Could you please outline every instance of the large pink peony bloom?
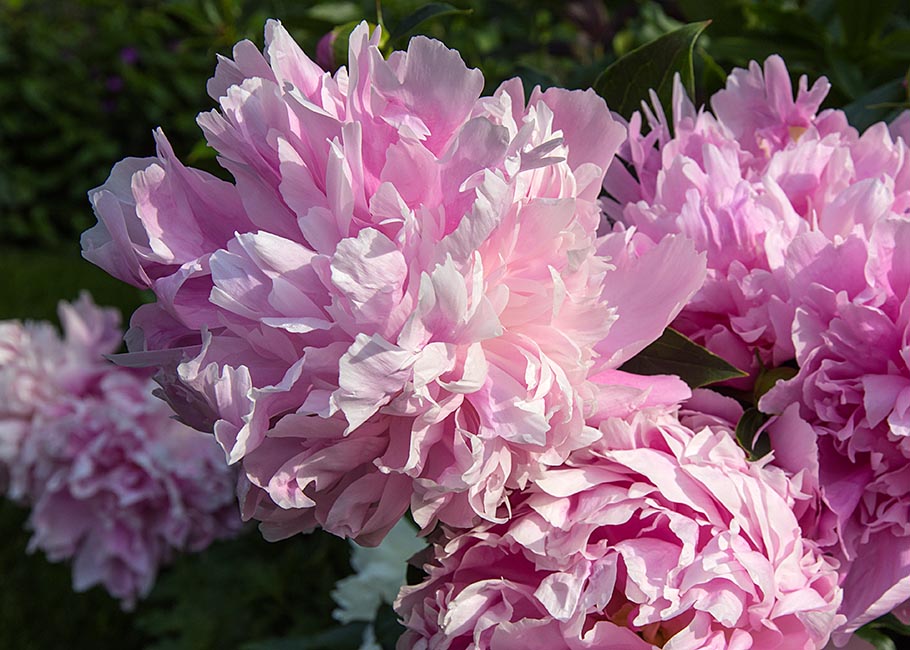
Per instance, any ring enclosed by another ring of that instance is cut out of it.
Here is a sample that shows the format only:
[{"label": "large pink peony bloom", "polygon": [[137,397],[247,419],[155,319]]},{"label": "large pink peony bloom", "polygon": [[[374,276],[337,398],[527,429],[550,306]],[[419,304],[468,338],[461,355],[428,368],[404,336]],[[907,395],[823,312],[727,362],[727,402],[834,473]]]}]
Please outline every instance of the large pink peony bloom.
[{"label": "large pink peony bloom", "polygon": [[0,323],[0,438],[4,452],[1,460],[10,477],[9,496],[31,507],[28,525],[33,532],[29,550],[42,549],[52,561],[73,559],[73,586],[78,592],[100,583],[128,609],[152,588],[158,568],[178,552],[200,550],[215,540],[235,533],[241,524],[233,494],[235,479],[211,437],[173,421],[169,407],[151,394],[153,384],[147,374],[115,367],[101,356],[115,350],[121,338],[116,311],[98,309],[85,294],[77,303],[59,305],[65,336],[62,340],[48,323]]},{"label": "large pink peony bloom", "polygon": [[835,567],[804,539],[792,510],[791,487],[782,471],[747,461],[729,432],[705,428],[697,432],[682,426],[671,412],[644,409],[627,420],[609,418],[600,425],[605,438],[594,448],[581,452],[537,482],[508,524],[487,524],[436,543],[424,583],[403,589],[395,606],[409,629],[398,644],[401,649],[519,650],[552,649],[670,650],[723,649],[797,650],[822,648],[842,617],[836,613],[841,597]]},{"label": "large pink peony bloom", "polygon": [[703,280],[703,262],[681,237],[634,244],[625,233],[597,242],[598,196],[604,173],[625,134],[593,91],[535,90],[526,103],[519,80],[508,81],[490,97],[480,97],[483,77],[440,43],[419,36],[385,60],[364,23],[351,34],[349,66],[331,76],[308,59],[277,21],[267,23],[264,55],[247,41],[236,45],[233,60],[222,59],[208,88],[221,109],[200,115],[199,123],[236,185],[182,166],[159,131],[157,158],[123,160],[91,198],[100,223],[83,236],[84,255],[124,281],[152,289],[159,299],[133,316],[127,363],[158,366],[167,397],[186,423],[213,431],[232,462],[242,461],[247,481],[241,491],[246,516],[258,518],[271,539],[318,527],[375,545],[409,507],[425,529],[439,520],[458,527],[508,516],[508,496],[600,435],[584,423],[585,409],[596,401],[590,376],[616,367],[658,335]]},{"label": "large pink peony bloom", "polygon": [[803,255],[791,254],[786,265],[793,289],[796,317],[792,332],[800,371],[791,380],[777,383],[759,402],[763,411],[783,414],[770,430],[777,462],[798,477],[811,500],[801,519],[806,530],[840,560],[845,594],[843,611],[850,621],[836,640],[843,641],[848,633],[910,598],[910,365],[910,220],[894,219],[877,223],[868,237],[853,235],[834,245],[815,233],[801,237],[797,244]]},{"label": "large pink peony bloom", "polygon": [[730,75],[725,89],[712,96],[713,112],[696,111],[678,82],[674,91],[672,130],[663,112],[645,112],[650,131],[643,134],[643,117],[637,113],[630,122],[630,139],[620,155],[630,162],[635,178],[621,165],[612,165],[604,186],[615,199],[606,203],[610,216],[657,239],[671,232],[690,236],[708,257],[708,280],[673,325],[744,370],[757,369],[756,354],[761,363],[772,367],[795,357],[789,330],[794,314],[783,269],[790,245],[802,232],[819,232],[832,241],[856,231],[866,232],[874,223],[892,214],[902,214],[910,205],[910,150],[903,139],[891,136],[885,124],[877,124],[861,135],[848,125],[843,111],[818,111],[830,85],[822,77],[809,88],[805,77],[801,78],[795,100],[788,72],[780,57],[772,56],[761,66],[753,62],[748,70],[737,69]]},{"label": "large pink peony bloom", "polygon": [[674,325],[743,369],[777,365],[796,359],[800,374],[771,391],[761,402],[762,411],[785,415],[769,428],[776,464],[787,469],[805,496],[795,507],[806,532],[840,562],[847,623],[834,639],[841,644],[854,629],[910,598],[910,501],[908,429],[910,401],[906,324],[908,211],[910,207],[910,148],[906,145],[907,117],[889,128],[879,123],[860,135],[848,125],[842,111],[817,111],[828,86],[822,79],[809,88],[803,78],[795,98],[781,58],[771,56],[763,66],[733,72],[725,89],[712,98],[714,114],[695,111],[677,86],[672,139],[664,116],[650,116],[651,131],[642,137],[640,116],[632,119],[627,155],[639,177],[635,179],[621,168],[612,168],[605,186],[619,199],[631,202],[623,208],[611,203],[612,215],[654,238],[670,233],[686,234],[708,255],[708,279]]}]

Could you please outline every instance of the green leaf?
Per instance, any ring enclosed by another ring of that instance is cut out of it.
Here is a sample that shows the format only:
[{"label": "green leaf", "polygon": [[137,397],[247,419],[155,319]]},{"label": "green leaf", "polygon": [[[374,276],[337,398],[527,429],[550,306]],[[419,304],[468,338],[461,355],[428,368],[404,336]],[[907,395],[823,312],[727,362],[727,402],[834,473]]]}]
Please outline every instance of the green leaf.
[{"label": "green leaf", "polygon": [[804,10],[793,6],[792,3],[751,2],[743,5],[744,16],[748,32],[754,30],[773,35],[779,41],[801,41],[808,42],[816,47],[820,47],[828,40],[828,35],[824,25],[820,23]]},{"label": "green leaf", "polygon": [[435,2],[424,5],[415,11],[401,21],[392,32],[389,40],[393,43],[407,35],[423,22],[438,17],[455,14],[469,14],[473,11],[470,9],[460,9],[450,4],[442,2]]},{"label": "green leaf", "polygon": [[741,447],[749,454],[750,460],[756,460],[771,452],[770,442],[767,436],[762,436],[756,440],[756,434],[765,423],[769,417],[753,407],[745,410],[736,426],[735,433],[736,438]]},{"label": "green leaf", "polygon": [[374,626],[376,640],[383,649],[394,650],[398,640],[405,631],[405,629],[399,621],[398,616],[390,605],[384,603],[378,611],[375,619]]},{"label": "green leaf", "polygon": [[698,54],[702,62],[702,85],[709,96],[720,90],[725,86],[727,78],[727,73],[707,51],[702,47],[698,47]]},{"label": "green leaf", "polygon": [[362,11],[359,5],[353,2],[328,2],[316,5],[306,11],[306,15],[310,18],[333,24],[342,24],[357,20],[362,15]]},{"label": "green leaf", "polygon": [[863,69],[856,59],[847,55],[841,50],[831,50],[827,65],[832,83],[844,92],[850,100],[860,97],[866,89]]},{"label": "green leaf", "polygon": [[114,278],[82,258],[76,245],[48,250],[21,250],[12,248],[0,247],[0,273],[5,280],[0,287],[0,319],[55,319],[58,300],[75,300],[83,289],[89,289],[98,305],[118,307],[127,321],[132,311],[139,306],[148,295]]},{"label": "green leaf", "polygon": [[877,41],[877,48],[880,55],[897,60],[903,60],[910,59],[910,29],[901,29],[890,33],[879,41]]},{"label": "green leaf", "polygon": [[201,161],[208,160],[214,160],[218,154],[213,148],[209,146],[206,140],[200,138],[193,147],[188,155],[187,159],[189,163],[197,164]]},{"label": "green leaf", "polygon": [[865,3],[854,0],[837,0],[836,5],[847,46],[855,51],[861,51],[866,44],[879,35],[882,29],[893,16],[898,0],[878,0],[874,2]]},{"label": "green leaf", "polygon": [[902,104],[907,101],[907,91],[902,77],[889,82],[869,91],[843,108],[849,122],[854,127],[862,131],[878,121],[887,121],[899,111],[888,107],[888,104]]},{"label": "green leaf", "polygon": [[607,67],[594,83],[594,90],[604,98],[611,109],[628,118],[639,108],[642,101],[648,99],[650,89],[654,90],[668,114],[671,100],[674,74],[679,73],[683,84],[690,96],[694,98],[693,48],[698,37],[710,23],[709,21],[688,24],[634,50]]},{"label": "green leaf", "polygon": [[529,65],[520,64],[515,67],[516,76],[521,79],[525,89],[530,89],[539,86],[543,91],[558,84],[551,76],[541,70]]},{"label": "green leaf", "polygon": [[889,613],[879,618],[868,624],[868,627],[873,627],[877,629],[890,631],[902,636],[910,637],[910,626],[902,622],[893,614]]},{"label": "green leaf", "polygon": [[747,374],[673,329],[667,328],[659,338],[645,348],[637,355],[621,366],[620,370],[642,375],[655,375],[662,374],[677,375],[693,389],[718,382],[747,376]]},{"label": "green leaf", "polygon": [[712,38],[710,45],[710,54],[718,60],[744,67],[752,60],[762,61],[772,54],[778,54],[790,64],[794,62],[803,62],[817,68],[823,68],[827,65],[827,61],[817,47],[812,47],[795,42],[788,42],[755,36],[717,36]]},{"label": "green leaf", "polygon": [[759,375],[756,381],[754,391],[754,400],[757,405],[760,398],[772,388],[779,381],[785,381],[790,379],[798,373],[798,369],[787,366],[782,366],[780,367],[764,369]]},{"label": "green leaf", "polygon": [[885,633],[880,630],[870,626],[866,626],[857,630],[856,635],[861,638],[872,644],[875,650],[896,650],[895,642]]},{"label": "green leaf", "polygon": [[357,650],[362,642],[365,623],[352,623],[347,625],[339,626],[311,636],[294,638],[270,639],[248,643],[242,646],[242,650]]}]

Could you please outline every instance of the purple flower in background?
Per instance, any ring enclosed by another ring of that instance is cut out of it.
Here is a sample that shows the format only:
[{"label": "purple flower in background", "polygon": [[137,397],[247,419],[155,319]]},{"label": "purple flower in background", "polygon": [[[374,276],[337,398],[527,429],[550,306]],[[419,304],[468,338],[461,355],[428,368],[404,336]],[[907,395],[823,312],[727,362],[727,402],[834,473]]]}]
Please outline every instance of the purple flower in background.
[{"label": "purple flower in background", "polygon": [[134,65],[138,62],[140,57],[138,49],[132,46],[127,46],[120,50],[119,56],[122,63],[128,66]]},{"label": "purple flower in background", "polygon": [[106,80],[105,85],[108,91],[115,94],[120,92],[124,89],[125,85],[123,78],[118,75],[109,76]]},{"label": "purple flower in background", "polygon": [[316,63],[326,71],[334,71],[338,67],[335,59],[334,48],[334,44],[338,36],[337,31],[333,30],[324,35],[318,42],[316,52]]}]

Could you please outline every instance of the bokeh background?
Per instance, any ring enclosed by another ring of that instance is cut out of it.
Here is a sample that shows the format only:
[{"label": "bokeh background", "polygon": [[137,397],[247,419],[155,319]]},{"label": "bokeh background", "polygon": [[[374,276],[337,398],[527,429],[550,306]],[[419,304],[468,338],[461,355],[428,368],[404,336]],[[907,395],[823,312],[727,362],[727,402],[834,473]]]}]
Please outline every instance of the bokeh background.
[{"label": "bokeh background", "polygon": [[[80,260],[78,235],[95,222],[85,193],[105,180],[113,163],[124,157],[153,155],[152,128],[163,126],[180,158],[192,165],[218,171],[195,123],[196,114],[214,106],[204,89],[218,53],[228,55],[234,43],[246,37],[261,45],[264,20],[278,17],[307,52],[315,53],[318,40],[332,30],[361,19],[377,22],[377,3],[372,0],[169,0],[0,0],[0,279],[0,319],[55,319],[56,303],[89,288],[98,303],[120,307],[125,317],[147,297]],[[381,3],[382,22],[394,36],[389,47],[404,48],[410,35],[421,32],[444,41],[486,75],[488,93],[507,77],[520,76],[529,90],[535,85],[586,88],[618,57],[690,21],[713,21],[695,47],[697,101],[703,102],[720,87],[730,69],[779,52],[794,75],[828,76],[833,86],[826,105],[845,109],[857,128],[891,117],[907,105],[910,58],[910,3],[894,0],[766,0],[681,0],[673,2],[614,0],[453,0],[425,9],[425,1],[386,0]],[[7,502],[0,503],[0,649],[186,649],[304,650],[357,648],[358,635],[336,630],[329,593],[336,580],[350,573],[347,543],[319,533],[274,544],[263,542],[255,529],[197,555],[184,557],[163,572],[151,597],[127,614],[99,588],[83,595],[71,592],[69,566],[49,564],[41,555],[27,555],[26,512]],[[379,641],[392,648],[396,631],[392,614],[385,611]],[[884,637],[881,648],[896,647]]]}]

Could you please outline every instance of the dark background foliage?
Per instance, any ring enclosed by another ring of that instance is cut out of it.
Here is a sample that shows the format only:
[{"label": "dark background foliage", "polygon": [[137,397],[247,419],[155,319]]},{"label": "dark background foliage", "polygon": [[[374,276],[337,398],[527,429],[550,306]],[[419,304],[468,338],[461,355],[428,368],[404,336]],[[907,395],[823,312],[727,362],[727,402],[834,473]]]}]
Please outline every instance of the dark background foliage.
[{"label": "dark background foliage", "polygon": [[[153,155],[152,129],[162,125],[183,161],[213,170],[213,153],[201,139],[194,117],[214,104],[204,91],[218,53],[229,55],[234,42],[248,37],[261,46],[264,19],[278,17],[310,54],[323,34],[362,19],[378,21],[374,0],[289,1],[285,0],[0,0],[0,278],[0,318],[54,319],[57,300],[75,298],[81,288],[90,288],[99,304],[116,305],[127,315],[145,298],[79,259],[78,234],[95,222],[85,198],[87,190],[102,183],[117,159]],[[666,2],[623,0],[454,0],[417,14],[426,3],[416,0],[387,0],[382,3],[383,24],[395,36],[387,47],[403,48],[412,33],[426,33],[459,50],[469,65],[483,69],[489,92],[507,77],[520,76],[527,86],[589,87],[619,57],[689,22],[712,20],[695,48],[695,89],[700,102],[721,86],[729,69],[780,52],[794,75],[828,76],[833,86],[827,105],[845,108],[858,128],[889,117],[908,103],[907,78],[910,61],[910,6],[897,0],[860,3],[853,0],[682,0]],[[25,511],[2,502],[0,520],[0,648],[46,650],[84,648],[196,650],[242,648],[252,650],[356,647],[357,629],[340,635],[332,629],[330,590],[336,580],[349,572],[347,544],[322,533],[268,545],[253,527],[236,541],[220,543],[163,571],[151,597],[127,614],[100,589],[78,595],[71,592],[69,566],[48,564],[41,555],[26,555]],[[878,648],[892,648],[902,629],[891,619],[877,634]]]}]

